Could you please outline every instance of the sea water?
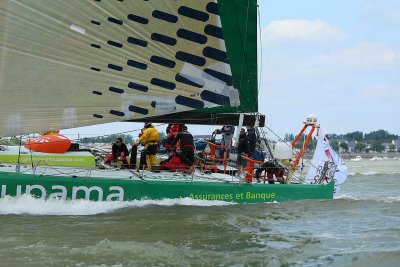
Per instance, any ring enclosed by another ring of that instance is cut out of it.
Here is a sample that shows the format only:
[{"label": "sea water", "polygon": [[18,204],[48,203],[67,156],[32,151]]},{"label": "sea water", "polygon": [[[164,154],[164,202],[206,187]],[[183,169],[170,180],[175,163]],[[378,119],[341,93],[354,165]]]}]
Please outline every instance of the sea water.
[{"label": "sea water", "polygon": [[37,200],[27,196],[0,199],[0,266],[364,266],[400,266],[400,160],[375,161],[363,160],[358,162],[348,162],[349,176],[340,193],[334,200],[308,200],[280,203],[242,205],[215,201],[198,201],[187,199],[154,201],[148,200],[141,201],[100,203],[85,201],[74,201],[70,202]]}]

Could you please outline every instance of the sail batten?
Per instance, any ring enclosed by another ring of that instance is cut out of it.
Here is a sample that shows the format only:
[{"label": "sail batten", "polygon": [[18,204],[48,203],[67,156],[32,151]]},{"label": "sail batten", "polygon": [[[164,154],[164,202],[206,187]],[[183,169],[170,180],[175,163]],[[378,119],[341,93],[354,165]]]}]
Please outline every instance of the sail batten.
[{"label": "sail batten", "polygon": [[[217,108],[216,112],[257,112],[257,98],[252,75],[248,75],[249,61],[251,72],[256,62],[251,62],[258,50],[250,51],[247,44],[255,41],[251,39],[256,32],[253,27],[256,0],[234,0],[234,6],[239,10],[250,2],[250,12],[232,13],[231,1],[123,1],[106,1],[54,0],[50,1],[6,0],[0,2],[0,136],[5,136],[118,121],[140,120],[150,117],[193,111],[210,112]],[[237,33],[245,46],[237,44]],[[247,18],[246,27],[241,26]]]}]

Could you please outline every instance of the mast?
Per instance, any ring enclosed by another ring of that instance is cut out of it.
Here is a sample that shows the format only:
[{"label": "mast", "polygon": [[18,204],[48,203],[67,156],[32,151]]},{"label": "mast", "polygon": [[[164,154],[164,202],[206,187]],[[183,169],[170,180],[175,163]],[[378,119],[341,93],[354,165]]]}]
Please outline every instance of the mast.
[{"label": "mast", "polygon": [[237,144],[239,137],[240,129],[242,128],[243,124],[244,114],[242,113],[240,113],[237,131],[236,131],[234,139],[235,140],[235,144]]}]

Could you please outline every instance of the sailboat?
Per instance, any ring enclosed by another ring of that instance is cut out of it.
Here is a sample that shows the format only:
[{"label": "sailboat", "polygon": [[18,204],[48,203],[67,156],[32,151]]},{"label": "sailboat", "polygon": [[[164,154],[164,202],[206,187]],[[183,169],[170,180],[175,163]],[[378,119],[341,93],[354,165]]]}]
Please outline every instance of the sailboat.
[{"label": "sailboat", "polygon": [[[33,133],[120,121],[163,123],[179,123],[213,125],[235,125],[255,127],[264,127],[265,116],[258,113],[257,24],[257,0],[160,1],[94,0],[55,0],[46,2],[25,0],[5,0],[0,2],[0,136],[21,136]],[[103,170],[92,167],[80,168],[73,166],[58,167],[18,161],[14,164],[0,164],[0,197],[30,194],[42,199],[88,199],[98,201],[121,201],[139,199],[188,198],[206,200],[217,200],[242,203],[269,202],[308,199],[332,199],[334,192],[334,180],[316,184],[293,183],[277,184],[246,182],[231,175],[218,173],[205,174],[196,169],[193,173],[119,170]],[[247,175],[252,176],[252,168]]]}]

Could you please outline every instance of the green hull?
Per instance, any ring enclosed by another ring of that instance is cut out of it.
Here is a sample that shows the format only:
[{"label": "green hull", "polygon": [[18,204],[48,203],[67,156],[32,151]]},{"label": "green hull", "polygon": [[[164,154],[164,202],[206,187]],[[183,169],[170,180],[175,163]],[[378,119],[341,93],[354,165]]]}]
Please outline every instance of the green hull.
[{"label": "green hull", "polygon": [[298,184],[247,184],[243,183],[239,184],[208,182],[157,181],[121,180],[112,179],[92,178],[88,179],[82,178],[61,177],[51,176],[39,176],[35,177],[29,174],[9,173],[0,173],[0,196],[4,197],[8,195],[12,196],[16,196],[27,193],[39,198],[48,199],[56,198],[61,199],[88,199],[96,201],[105,201],[122,200],[126,201],[138,199],[166,199],[187,198],[207,200],[217,200],[241,203],[278,202],[306,199],[333,199],[334,182],[324,185]]}]

